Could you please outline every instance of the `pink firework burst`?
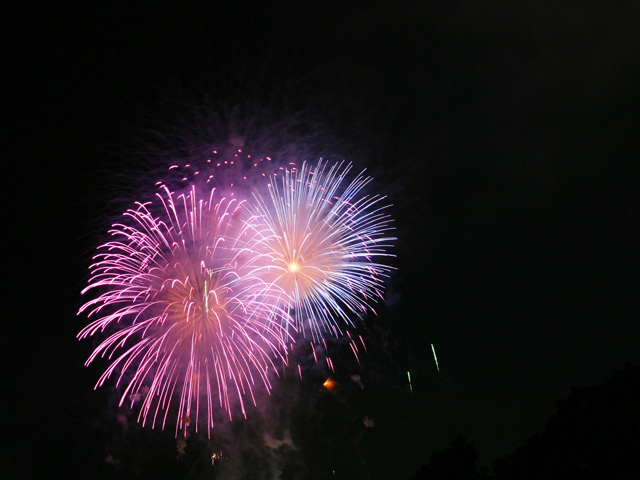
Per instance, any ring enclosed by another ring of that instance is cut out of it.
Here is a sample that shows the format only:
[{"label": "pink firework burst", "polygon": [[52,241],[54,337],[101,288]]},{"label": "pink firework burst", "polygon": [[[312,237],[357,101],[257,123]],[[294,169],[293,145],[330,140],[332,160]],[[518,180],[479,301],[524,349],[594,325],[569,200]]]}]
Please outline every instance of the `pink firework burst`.
[{"label": "pink firework burst", "polygon": [[230,418],[237,404],[246,416],[245,404],[247,397],[255,404],[254,388],[259,384],[270,390],[270,372],[276,371],[276,364],[286,363],[286,346],[288,336],[282,320],[287,314],[279,310],[284,293],[275,288],[264,288],[263,282],[247,265],[253,265],[251,250],[242,242],[248,225],[245,203],[233,198],[217,199],[213,188],[203,198],[194,186],[186,193],[177,195],[162,186],[157,205],[139,203],[124,214],[126,220],[113,226],[110,232],[112,239],[99,248],[92,265],[89,283],[82,293],[95,292],[96,296],[81,307],[80,312],[96,318],[77,335],[82,339],[101,332],[106,336],[86,361],[87,365],[100,357],[108,357],[111,363],[98,381],[96,388],[114,374],[123,390],[120,406],[128,399],[142,402],[138,419],[144,424],[150,419],[152,427],[159,423],[164,427],[170,411],[177,416],[176,431],[187,428],[192,421],[206,420],[209,433],[214,424],[214,412],[224,408]]}]

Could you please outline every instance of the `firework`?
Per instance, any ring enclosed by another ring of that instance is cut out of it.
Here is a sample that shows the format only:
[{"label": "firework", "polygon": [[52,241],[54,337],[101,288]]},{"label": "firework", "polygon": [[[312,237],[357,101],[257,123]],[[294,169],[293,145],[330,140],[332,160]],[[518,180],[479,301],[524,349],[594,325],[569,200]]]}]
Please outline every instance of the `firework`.
[{"label": "firework", "polygon": [[395,239],[389,234],[393,227],[383,196],[363,194],[363,189],[372,180],[362,172],[349,183],[347,177],[352,167],[350,163],[338,162],[329,167],[321,160],[315,165],[304,162],[300,168],[294,166],[284,169],[281,175],[273,175],[268,185],[269,195],[255,194],[255,203],[250,206],[253,216],[250,223],[255,235],[253,241],[255,258],[260,260],[252,272],[270,292],[271,299],[282,293],[279,308],[292,314],[285,319],[293,319],[293,324],[286,326],[317,341],[327,335],[338,337],[343,335],[343,326],[353,326],[353,317],[360,317],[369,311],[373,311],[375,302],[382,298],[383,282],[392,268],[380,262],[380,258],[390,256],[387,251]]},{"label": "firework", "polygon": [[77,337],[83,338],[105,331],[107,336],[86,361],[88,365],[98,357],[115,358],[100,378],[96,388],[117,371],[117,382],[124,390],[120,402],[141,400],[139,419],[143,424],[151,417],[153,427],[160,418],[163,427],[172,408],[177,416],[176,429],[185,428],[195,419],[196,430],[199,417],[205,418],[209,429],[213,426],[215,409],[224,408],[230,417],[236,400],[245,415],[245,396],[255,402],[253,389],[257,382],[270,389],[269,371],[275,369],[274,359],[286,360],[286,335],[272,319],[281,317],[276,304],[268,297],[276,290],[260,288],[260,280],[245,272],[242,259],[248,256],[240,241],[245,227],[243,202],[235,199],[215,199],[215,188],[202,198],[195,187],[180,195],[172,194],[166,186],[157,195],[161,213],[154,215],[151,204],[139,204],[125,213],[126,221],[114,225],[110,231],[112,240],[100,247],[91,267],[91,279],[83,292],[98,291],[97,296],[83,305],[79,311],[99,317],[81,331]]},{"label": "firework", "polygon": [[[111,362],[97,382],[96,388],[113,376],[122,391],[120,405],[127,401],[140,404],[139,421],[164,428],[169,416],[177,418],[176,432],[204,420],[209,434],[220,408],[231,418],[237,409],[246,417],[246,401],[256,404],[255,388],[271,391],[270,375],[286,363],[298,333],[311,339],[312,356],[317,360],[314,344],[321,341],[327,351],[325,336],[342,337],[344,329],[373,309],[382,296],[384,281],[392,267],[381,262],[394,240],[392,223],[384,197],[362,193],[371,179],[362,173],[347,181],[352,164],[303,163],[300,168],[292,166],[274,174],[264,174],[257,159],[237,177],[244,185],[241,189],[228,182],[227,167],[233,170],[235,161],[216,161],[214,156],[206,172],[190,165],[170,167],[171,182],[160,181],[155,202],[139,203],[110,229],[111,240],[99,247],[93,262],[88,286],[81,292],[95,295],[79,309],[93,319],[77,336],[82,339],[100,333],[104,337],[85,363],[107,356]],[[364,346],[363,338],[346,331],[353,352],[359,362],[357,340]],[[182,193],[173,193],[167,184],[191,183]],[[226,197],[209,184],[217,181],[225,186]],[[253,195],[247,195],[246,185],[256,188]],[[327,356],[327,367],[333,371],[333,361]],[[200,177],[202,189],[192,183]],[[246,172],[258,172],[247,180]],[[264,189],[254,185],[263,180]]]}]

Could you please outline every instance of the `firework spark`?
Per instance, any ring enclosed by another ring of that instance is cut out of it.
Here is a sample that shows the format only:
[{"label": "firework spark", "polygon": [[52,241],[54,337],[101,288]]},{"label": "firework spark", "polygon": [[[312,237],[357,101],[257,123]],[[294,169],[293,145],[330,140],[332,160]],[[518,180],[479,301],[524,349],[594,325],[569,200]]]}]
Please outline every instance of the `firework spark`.
[{"label": "firework spark", "polygon": [[440,373],[438,361],[437,356],[435,350],[435,348],[433,344],[431,344],[431,347],[435,363],[438,373]]},{"label": "firework spark", "polygon": [[125,386],[120,405],[128,398],[144,398],[138,419],[144,424],[150,416],[154,427],[160,417],[163,429],[174,400],[178,397],[176,430],[188,427],[194,418],[197,430],[198,418],[204,415],[209,431],[214,423],[214,411],[222,406],[231,417],[234,398],[245,415],[245,396],[255,402],[253,388],[258,381],[270,390],[269,371],[275,370],[274,359],[286,360],[286,335],[272,319],[279,316],[276,305],[268,297],[270,290],[259,287],[259,280],[244,273],[240,252],[246,252],[239,243],[244,227],[243,202],[233,199],[215,200],[215,189],[202,199],[194,186],[187,194],[174,195],[164,186],[158,197],[162,206],[160,217],[153,215],[150,204],[140,204],[124,213],[128,221],[114,225],[110,232],[113,239],[102,246],[94,258],[89,285],[81,292],[98,291],[97,297],[85,303],[79,310],[98,317],[77,335],[81,339],[107,330],[107,336],[86,361],[88,365],[98,357],[117,356],[99,379],[97,387],[117,371],[117,383]]}]

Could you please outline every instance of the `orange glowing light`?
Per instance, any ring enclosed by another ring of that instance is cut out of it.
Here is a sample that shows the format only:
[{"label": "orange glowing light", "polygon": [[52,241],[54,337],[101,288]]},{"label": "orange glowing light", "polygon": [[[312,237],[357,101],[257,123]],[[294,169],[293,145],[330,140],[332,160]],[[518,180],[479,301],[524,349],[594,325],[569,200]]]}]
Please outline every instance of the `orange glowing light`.
[{"label": "orange glowing light", "polygon": [[298,271],[299,271],[300,267],[298,263],[294,262],[293,262],[289,264],[288,268],[289,272],[294,273]]},{"label": "orange glowing light", "polygon": [[338,384],[332,378],[328,378],[323,384],[323,387],[329,391],[331,391],[330,392],[334,390]]}]

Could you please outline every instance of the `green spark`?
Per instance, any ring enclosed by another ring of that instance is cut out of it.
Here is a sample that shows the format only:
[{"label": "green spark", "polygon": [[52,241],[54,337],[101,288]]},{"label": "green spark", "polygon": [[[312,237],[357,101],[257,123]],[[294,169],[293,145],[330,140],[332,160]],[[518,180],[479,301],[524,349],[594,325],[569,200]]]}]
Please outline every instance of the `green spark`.
[{"label": "green spark", "polygon": [[431,346],[434,358],[438,373],[440,373],[437,356],[435,350],[434,346],[432,343]]},{"label": "green spark", "polygon": [[205,310],[207,318],[208,318],[209,309],[208,300],[208,291],[207,280],[205,280],[204,283],[204,294],[205,306]]}]

